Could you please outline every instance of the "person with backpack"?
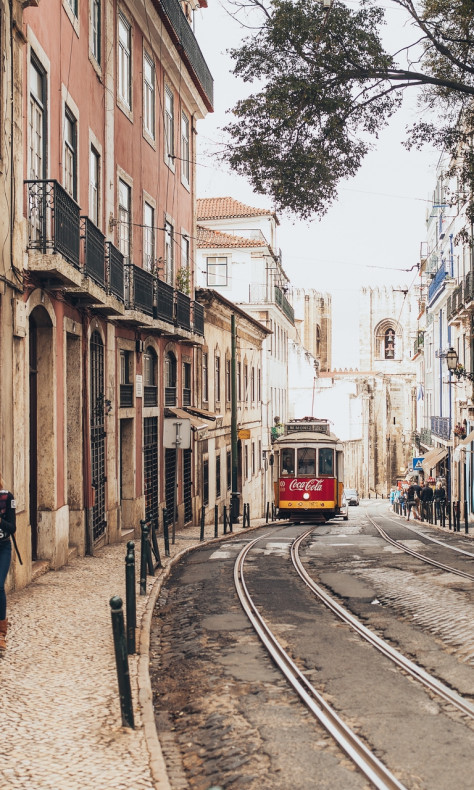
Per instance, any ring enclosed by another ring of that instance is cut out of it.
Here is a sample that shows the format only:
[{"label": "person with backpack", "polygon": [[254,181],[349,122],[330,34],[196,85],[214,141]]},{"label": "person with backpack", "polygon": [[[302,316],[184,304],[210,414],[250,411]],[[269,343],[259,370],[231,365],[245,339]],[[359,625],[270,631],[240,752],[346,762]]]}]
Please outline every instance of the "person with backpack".
[{"label": "person with backpack", "polygon": [[12,537],[16,531],[15,512],[16,504],[12,493],[5,488],[4,481],[0,473],[0,657],[6,649],[6,637],[8,622],[6,615],[6,603],[5,582],[10,567],[12,550]]}]

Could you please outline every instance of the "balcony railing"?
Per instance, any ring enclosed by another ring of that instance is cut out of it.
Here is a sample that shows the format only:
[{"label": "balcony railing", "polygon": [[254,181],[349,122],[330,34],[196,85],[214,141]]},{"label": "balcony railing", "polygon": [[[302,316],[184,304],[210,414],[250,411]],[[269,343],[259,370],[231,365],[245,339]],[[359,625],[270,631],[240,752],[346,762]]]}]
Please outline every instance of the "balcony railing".
[{"label": "balcony railing", "polygon": [[54,180],[26,181],[28,197],[28,248],[36,249],[45,254],[49,252],[61,254],[65,259],[79,269],[80,223],[80,209],[78,205],[58,182]]},{"label": "balcony railing", "polygon": [[157,288],[157,295],[155,313],[157,318],[173,323],[174,319],[174,288],[165,282],[164,281],[158,280],[156,284]]},{"label": "balcony railing", "polygon": [[152,385],[144,385],[144,407],[150,407],[157,406],[158,402],[157,393],[157,387]]},{"label": "balcony railing", "polygon": [[161,0],[161,6],[174,32],[180,47],[181,53],[183,57],[189,64],[206,96],[211,107],[213,106],[213,79],[203,55],[200,49],[195,36],[178,0]]},{"label": "balcony railing", "polygon": [[464,304],[463,297],[463,284],[461,283],[453,290],[452,297],[451,308],[453,316],[457,314]]},{"label": "balcony railing", "polygon": [[430,284],[428,292],[428,298],[430,302],[442,287],[444,284],[445,279],[447,275],[445,264],[443,263],[436,273],[434,278]]},{"label": "balcony railing", "polygon": [[140,310],[149,315],[153,315],[154,288],[155,278],[151,273],[134,265],[131,266],[132,284],[132,291],[133,295],[132,300],[133,307]]},{"label": "balcony railing", "polygon": [[105,244],[105,237],[101,232],[89,218],[85,216],[81,218],[81,237],[83,241],[83,262],[84,274],[88,276],[105,289],[106,285]]},{"label": "balcony railing", "polygon": [[465,304],[473,300],[474,298],[474,271],[469,271],[466,275],[464,281],[464,296]]},{"label": "balcony railing", "polygon": [[176,324],[182,328],[190,330],[191,328],[191,302],[190,297],[180,291],[176,291]]},{"label": "balcony railing", "polygon": [[128,408],[133,407],[133,384],[120,384],[120,408]]},{"label": "balcony railing", "polygon": [[199,335],[204,336],[204,307],[200,304],[194,300],[193,305],[193,324],[194,332]]},{"label": "balcony railing", "polygon": [[419,352],[423,350],[424,344],[424,331],[419,331],[418,330],[417,335],[414,342],[414,355],[418,354]]},{"label": "balcony railing", "polygon": [[176,387],[165,387],[165,406],[175,406],[176,404]]},{"label": "balcony railing", "polygon": [[274,288],[275,297],[275,301],[280,307],[292,324],[294,324],[294,308],[290,304],[284,294],[282,290],[276,285]]},{"label": "balcony railing", "polygon": [[182,395],[182,402],[183,406],[191,406],[191,389],[187,388],[183,388]]},{"label": "balcony railing", "polygon": [[431,433],[440,438],[447,440],[451,439],[451,418],[445,417],[431,417]]},{"label": "balcony railing", "polygon": [[125,297],[124,258],[122,253],[110,242],[106,242],[107,274],[109,292],[115,296],[124,303]]},{"label": "balcony railing", "polygon": [[422,428],[420,432],[420,440],[423,445],[427,446],[431,446],[432,442],[431,435],[432,437],[431,430],[427,428]]}]

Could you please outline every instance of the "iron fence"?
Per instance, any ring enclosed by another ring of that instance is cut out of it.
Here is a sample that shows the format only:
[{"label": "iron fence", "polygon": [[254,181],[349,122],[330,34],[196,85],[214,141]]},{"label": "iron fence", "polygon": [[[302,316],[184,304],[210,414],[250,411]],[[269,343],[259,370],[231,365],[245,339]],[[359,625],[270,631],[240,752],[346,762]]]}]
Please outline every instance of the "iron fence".
[{"label": "iron fence", "polygon": [[56,180],[30,180],[26,182],[28,197],[28,248],[38,250],[44,253],[51,252],[60,254],[75,267],[79,269],[80,225],[80,208],[76,202]]}]

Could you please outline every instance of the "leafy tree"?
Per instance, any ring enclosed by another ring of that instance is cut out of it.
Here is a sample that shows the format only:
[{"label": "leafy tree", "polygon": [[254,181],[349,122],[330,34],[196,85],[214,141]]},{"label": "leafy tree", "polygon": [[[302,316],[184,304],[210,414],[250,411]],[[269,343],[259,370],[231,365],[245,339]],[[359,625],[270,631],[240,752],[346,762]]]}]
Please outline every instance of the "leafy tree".
[{"label": "leafy tree", "polygon": [[334,0],[327,9],[321,0],[245,0],[259,13],[259,24],[237,49],[230,51],[235,63],[234,73],[247,82],[259,84],[255,93],[237,103],[233,111],[235,118],[226,128],[232,140],[224,156],[234,170],[247,177],[256,191],[270,196],[278,210],[288,210],[303,218],[316,214],[323,215],[335,199],[339,181],[355,174],[377,135],[400,105],[405,91],[410,87],[419,89],[420,119],[409,131],[406,146],[420,146],[427,142],[437,145],[456,156],[460,179],[472,187],[473,157],[465,143],[470,142],[474,125],[474,0],[391,0],[392,5],[404,9],[409,18],[413,40],[392,53],[387,52],[383,42],[385,15],[375,0],[362,0],[359,7],[348,7],[340,0]]}]

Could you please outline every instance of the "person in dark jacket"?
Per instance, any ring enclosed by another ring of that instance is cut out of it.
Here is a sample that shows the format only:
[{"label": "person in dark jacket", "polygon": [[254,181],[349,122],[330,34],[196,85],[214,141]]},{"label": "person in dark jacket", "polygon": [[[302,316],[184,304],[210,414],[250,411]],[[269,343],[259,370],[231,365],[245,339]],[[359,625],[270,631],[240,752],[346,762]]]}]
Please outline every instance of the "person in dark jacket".
[{"label": "person in dark jacket", "polygon": [[427,520],[429,519],[430,504],[433,500],[433,490],[427,481],[426,483],[421,491],[420,496],[423,518]]},{"label": "person in dark jacket", "polygon": [[437,518],[441,518],[443,506],[445,507],[446,499],[446,491],[444,487],[440,481],[436,487],[434,493],[435,513]]},{"label": "person in dark jacket", "polygon": [[412,483],[408,488],[406,494],[406,514],[407,512],[406,518],[408,522],[410,518],[410,514],[413,509],[414,512],[414,517],[417,515],[416,510],[416,501],[415,503],[416,493],[415,487]]},{"label": "person in dark jacket", "polygon": [[5,583],[11,561],[12,546],[11,537],[16,532],[15,513],[16,504],[12,493],[5,488],[2,476],[0,473],[0,655],[3,654],[6,648],[6,637],[8,622],[6,616],[6,604]]}]

